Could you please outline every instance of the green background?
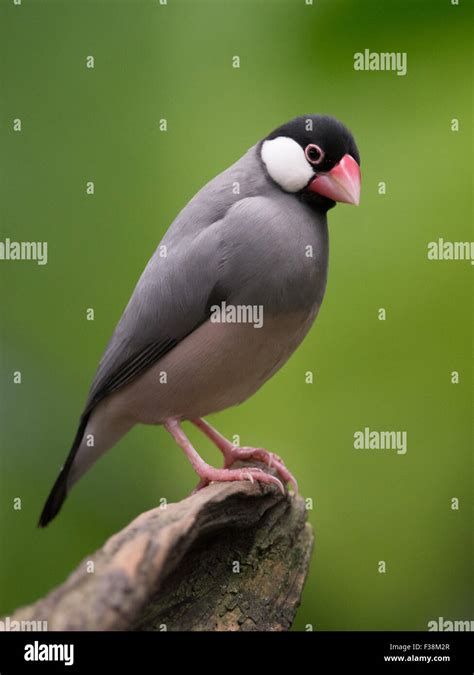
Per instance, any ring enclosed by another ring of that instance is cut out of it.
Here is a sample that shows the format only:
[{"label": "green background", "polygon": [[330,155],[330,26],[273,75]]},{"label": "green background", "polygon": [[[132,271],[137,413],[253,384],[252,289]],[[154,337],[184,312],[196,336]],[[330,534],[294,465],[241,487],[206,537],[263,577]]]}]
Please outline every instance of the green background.
[{"label": "green background", "polygon": [[[251,401],[210,418],[226,436],[239,432],[243,444],[262,445],[282,455],[299,480],[302,493],[314,501],[310,519],[316,530],[316,548],[295,629],[426,629],[429,619],[468,619],[470,614],[470,504],[472,267],[468,261],[436,262],[426,260],[427,243],[433,240],[469,241],[472,203],[471,64],[469,2],[452,7],[450,0],[371,1],[313,0],[249,1],[171,0],[163,7],[157,1],[80,1],[2,0],[0,18],[1,113],[0,125],[1,239],[49,241],[49,263],[42,267],[33,262],[1,262],[1,405],[0,614],[36,599],[63,580],[76,564],[139,513],[156,505],[160,497],[180,501],[197,482],[185,457],[162,428],[136,428],[76,486],[59,518],[43,532],[35,528],[42,504],[66,455],[98,360],[142,269],[173,218],[198,189],[278,125],[300,113],[329,113],[341,119],[354,132],[362,158],[362,200],[359,209],[341,204],[329,213],[331,244],[329,284],[323,308],[312,331],[290,362]],[[353,449],[353,433],[364,428],[407,431],[409,452]],[[352,55],[365,49],[408,53],[408,73],[355,71]],[[190,437],[212,463],[221,459],[198,432],[189,429]],[[95,196],[85,195],[88,180],[95,181]],[[22,119],[22,132],[13,132],[13,119]],[[13,384],[13,371],[22,371],[22,384]],[[95,69],[86,69],[86,56],[94,55]],[[159,132],[159,119],[167,118],[168,132]],[[451,132],[451,118],[459,118],[460,131]],[[95,321],[86,321],[86,308],[95,309]],[[234,55],[241,56],[241,69],[231,68]],[[304,383],[307,370],[314,371],[314,384]],[[386,195],[378,195],[378,182],[386,181]],[[13,510],[13,498],[21,497],[22,510]],[[386,308],[387,320],[378,320],[378,308]],[[451,498],[459,498],[460,510],[451,510]],[[459,384],[450,383],[453,370],[459,371]],[[380,560],[386,561],[386,574],[377,572]]]}]

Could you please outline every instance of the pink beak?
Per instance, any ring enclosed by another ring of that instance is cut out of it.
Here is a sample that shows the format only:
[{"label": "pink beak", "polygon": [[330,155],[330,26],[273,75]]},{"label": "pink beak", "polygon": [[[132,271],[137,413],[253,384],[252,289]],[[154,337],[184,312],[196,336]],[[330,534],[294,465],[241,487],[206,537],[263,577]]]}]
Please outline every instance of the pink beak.
[{"label": "pink beak", "polygon": [[361,178],[360,169],[358,164],[351,155],[346,154],[334,168],[326,173],[318,175],[309,185],[310,190],[337,202],[341,202],[358,205],[360,200],[360,186]]}]

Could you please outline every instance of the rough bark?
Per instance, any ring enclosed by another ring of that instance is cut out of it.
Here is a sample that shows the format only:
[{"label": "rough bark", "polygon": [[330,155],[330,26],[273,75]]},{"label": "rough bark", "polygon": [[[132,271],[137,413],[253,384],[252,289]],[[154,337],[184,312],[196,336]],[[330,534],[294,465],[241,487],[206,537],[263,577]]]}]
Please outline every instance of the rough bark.
[{"label": "rough bark", "polygon": [[213,484],[178,503],[156,508],[142,514],[121,531],[113,536],[94,554],[85,559],[64,583],[33,605],[17,610],[10,620],[47,620],[49,630],[288,630],[292,624],[300,599],[309,564],[313,542],[312,530],[308,523],[303,499],[298,496],[284,496],[273,486],[237,482]]}]

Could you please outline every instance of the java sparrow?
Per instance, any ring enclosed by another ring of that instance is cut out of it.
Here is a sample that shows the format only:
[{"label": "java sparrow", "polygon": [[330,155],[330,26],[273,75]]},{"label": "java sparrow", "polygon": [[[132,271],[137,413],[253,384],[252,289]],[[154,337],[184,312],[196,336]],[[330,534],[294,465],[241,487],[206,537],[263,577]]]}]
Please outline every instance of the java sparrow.
[{"label": "java sparrow", "polygon": [[[54,518],[71,488],[96,461],[137,423],[163,425],[186,454],[200,479],[198,489],[213,481],[255,480],[279,485],[296,482],[279,457],[260,448],[237,448],[201,418],[247,400],[284,364],[304,338],[317,315],[324,296],[328,264],[328,240],[327,211],[339,201],[358,205],[360,190],[360,158],[353,136],[343,124],[329,116],[305,115],[285,123],[248,150],[243,157],[203,187],[176,217],[144,270],[105,351],[92,384],[72,447],[42,511],[38,526],[45,526]],[[198,427],[224,454],[224,468],[217,469],[204,462],[180,426],[186,419]],[[236,459],[254,459],[273,466],[279,478],[254,467],[233,469],[229,468]],[[247,320],[260,310],[264,319],[259,322]]]}]

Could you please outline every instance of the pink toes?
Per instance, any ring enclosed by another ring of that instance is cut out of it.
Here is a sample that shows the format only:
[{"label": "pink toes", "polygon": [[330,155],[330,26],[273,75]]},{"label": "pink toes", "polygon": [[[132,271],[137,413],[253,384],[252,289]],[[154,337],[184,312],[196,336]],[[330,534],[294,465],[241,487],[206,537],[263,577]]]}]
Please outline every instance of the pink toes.
[{"label": "pink toes", "polygon": [[284,483],[290,483],[297,494],[298,492],[298,485],[296,480],[286,467],[282,459],[277,455],[262,448],[242,447],[236,447],[226,456],[226,467],[238,460],[246,460],[253,459],[266,464],[270,468],[274,468]]},{"label": "pink toes", "polygon": [[[281,480],[269,477],[265,473],[266,478],[256,477],[260,482],[273,482],[278,481],[279,487],[283,483],[290,483],[297,494],[298,488],[296,479],[287,469],[282,459],[277,455],[262,448],[244,447],[236,447],[202,418],[197,418],[190,421],[199,429],[214,443],[224,456],[224,470],[228,470],[237,460],[256,460],[265,464],[270,468],[274,468]],[[192,462],[194,467],[200,476],[205,476],[196,487],[196,491],[208,483],[205,479],[211,467],[207,465],[199,458],[200,462],[195,458]],[[248,480],[254,478],[256,469],[244,470],[251,471],[250,476],[238,478],[213,478],[209,480]],[[185,447],[181,438],[180,440],[181,446],[189,456],[191,452],[189,441]]]},{"label": "pink toes", "polygon": [[[215,430],[204,420],[200,419],[192,420],[194,424],[206,434],[223,453],[225,460],[224,469],[216,469],[207,464],[199,455],[184,433],[180,425],[180,420],[176,418],[170,418],[165,421],[164,426],[185,453],[200,479],[194,493],[198,491],[213,481],[233,481],[246,480],[276,485],[285,495],[285,489],[283,483],[291,483],[297,493],[297,483],[293,476],[286,468],[280,457],[261,448],[235,447]],[[274,468],[280,477],[278,478],[252,466],[236,469],[229,468],[236,460],[248,460],[254,459]]]},{"label": "pink toes", "polygon": [[250,468],[248,469],[243,469],[235,470],[242,473],[242,479],[246,479],[253,483],[256,479],[256,481],[276,485],[284,496],[285,492],[285,488],[280,479],[267,473],[266,472],[256,468]]},{"label": "pink toes", "polygon": [[254,483],[255,481],[263,483],[272,484],[276,485],[283,494],[285,494],[285,490],[281,481],[276,477],[271,475],[260,469],[253,467],[237,469],[218,469],[208,466],[200,475],[200,481],[193,494],[213,481],[239,481],[246,480]]}]

